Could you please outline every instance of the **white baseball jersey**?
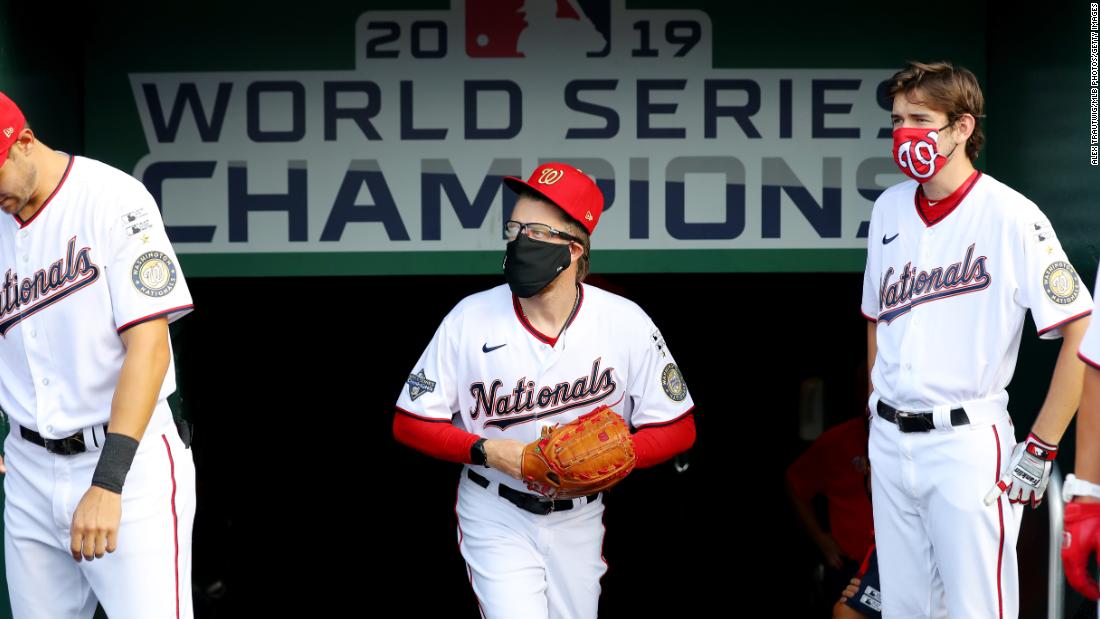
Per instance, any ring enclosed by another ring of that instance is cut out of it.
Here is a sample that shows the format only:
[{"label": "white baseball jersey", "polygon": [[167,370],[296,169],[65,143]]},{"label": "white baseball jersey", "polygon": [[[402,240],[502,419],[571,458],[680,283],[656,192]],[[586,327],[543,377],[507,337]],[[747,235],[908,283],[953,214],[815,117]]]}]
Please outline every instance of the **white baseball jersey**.
[{"label": "white baseball jersey", "polygon": [[[37,431],[47,438],[62,438],[85,428],[107,422],[125,350],[119,333],[145,320],[161,316],[174,320],[191,310],[192,299],[165,231],[158,207],[140,182],[118,170],[88,158],[72,157],[64,180],[30,221],[22,222],[16,217],[0,217],[0,405],[14,423]],[[174,366],[170,365],[159,395],[162,400],[175,390]]]},{"label": "white baseball jersey", "polygon": [[[659,331],[641,308],[629,300],[592,286],[582,285],[580,301],[573,320],[553,347],[531,327],[506,284],[465,298],[445,318],[411,374],[397,404],[399,408],[418,417],[436,420],[452,420],[456,426],[491,439],[509,438],[526,443],[538,438],[543,426],[566,423],[602,405],[608,405],[634,428],[669,423],[688,413],[694,405],[679,370]],[[485,476],[529,493],[524,484],[497,471],[478,468]]]},{"label": "white baseball jersey", "polygon": [[[113,397],[126,352],[120,334],[136,324],[163,315],[172,321],[190,310],[191,298],[153,199],[137,180],[116,169],[90,159],[73,156],[58,187],[29,221],[0,216],[0,404],[14,423],[5,441],[4,512],[5,567],[14,617],[91,617],[98,601],[111,617],[191,617],[191,534],[195,508],[195,472],[191,454],[180,439],[165,398],[175,389],[174,368],[170,363],[159,397],[123,487],[118,550],[99,559],[76,563],[69,552],[72,516],[89,487],[103,447]],[[86,451],[60,456],[23,437],[18,425],[55,439],[82,432]]]},{"label": "white baseball jersey", "polygon": [[[1100,320],[1093,318],[1079,347],[1078,356],[1085,362],[1095,368],[1100,369],[1100,326],[1098,326]],[[1097,286],[1100,286],[1100,266],[1098,270]]]},{"label": "white baseball jersey", "polygon": [[915,199],[917,183],[911,180],[888,188],[876,201],[870,222],[862,310],[868,318],[877,321],[877,355],[871,381],[884,399],[901,409],[920,410],[939,405],[1008,397],[1004,392],[1013,375],[1026,311],[1030,308],[1041,338],[1060,337],[1059,326],[1091,312],[1092,300],[1066,256],[1046,216],[1030,200],[987,175],[981,175],[958,207],[941,221],[929,227],[918,214]]}]

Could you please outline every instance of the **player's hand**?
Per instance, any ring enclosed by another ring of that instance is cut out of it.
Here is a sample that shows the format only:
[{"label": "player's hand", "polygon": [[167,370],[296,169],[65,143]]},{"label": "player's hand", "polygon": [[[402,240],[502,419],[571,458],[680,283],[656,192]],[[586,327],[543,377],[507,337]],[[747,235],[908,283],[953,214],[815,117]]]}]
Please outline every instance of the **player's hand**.
[{"label": "player's hand", "polygon": [[861,581],[859,578],[852,578],[847,587],[842,591],[839,603],[844,603],[849,599],[856,595],[858,592]]},{"label": "player's hand", "polygon": [[1032,433],[1025,441],[1017,444],[1012,453],[1007,472],[990,490],[985,497],[984,501],[987,506],[992,505],[1002,493],[1007,493],[1010,502],[1030,504],[1034,509],[1040,504],[1048,484],[1053,462],[1057,454],[1058,446],[1044,442]]},{"label": "player's hand", "polygon": [[73,558],[78,562],[84,559],[90,561],[104,556],[105,552],[113,552],[117,549],[119,527],[121,518],[121,495],[93,485],[87,490],[74,513],[71,531],[71,544],[70,548]]},{"label": "player's hand", "polygon": [[1100,503],[1083,502],[1078,498],[1065,505],[1062,557],[1066,577],[1072,587],[1084,596],[1094,601],[1100,598],[1100,588],[1088,569],[1089,559],[1094,554],[1100,554]]},{"label": "player's hand", "polygon": [[834,605],[832,619],[868,619],[867,616],[849,606],[843,602],[839,602]]},{"label": "player's hand", "polygon": [[486,455],[486,461],[489,467],[500,471],[516,479],[522,479],[522,461],[525,444],[509,439],[501,439],[497,440],[487,440],[484,444]]},{"label": "player's hand", "polygon": [[844,561],[842,553],[835,539],[829,533],[823,533],[817,540],[817,544],[827,564],[834,569],[839,569],[843,567]]},{"label": "player's hand", "polygon": [[7,470],[6,471],[6,466],[4,462],[4,459],[2,455],[0,455],[0,474],[6,474]]}]

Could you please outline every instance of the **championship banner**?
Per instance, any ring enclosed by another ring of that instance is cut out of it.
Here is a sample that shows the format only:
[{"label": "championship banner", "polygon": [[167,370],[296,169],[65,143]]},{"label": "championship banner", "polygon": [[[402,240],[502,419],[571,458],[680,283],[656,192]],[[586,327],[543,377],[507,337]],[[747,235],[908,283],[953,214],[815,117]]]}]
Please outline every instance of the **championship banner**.
[{"label": "championship banner", "polygon": [[606,210],[593,241],[594,271],[861,271],[872,202],[883,189],[903,178],[890,159],[890,112],[881,99],[892,69],[724,69],[713,65],[715,28],[704,11],[627,9],[622,0],[455,0],[450,10],[366,11],[353,23],[332,26],[355,29],[353,70],[269,72],[133,73],[128,76],[148,151],[132,170],[161,204],[170,235],[190,275],[498,273],[503,250],[502,229],[516,198],[500,181],[506,175],[526,176],[541,163],[560,159],[593,175],[606,196]]}]

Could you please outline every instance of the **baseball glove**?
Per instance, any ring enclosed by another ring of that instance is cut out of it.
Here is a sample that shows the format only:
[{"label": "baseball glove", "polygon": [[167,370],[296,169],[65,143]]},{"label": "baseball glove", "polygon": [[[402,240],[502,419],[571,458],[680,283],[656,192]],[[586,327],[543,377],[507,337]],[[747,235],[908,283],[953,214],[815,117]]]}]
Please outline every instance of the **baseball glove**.
[{"label": "baseball glove", "polygon": [[635,465],[635,454],[630,432],[623,418],[606,406],[602,406],[564,425],[544,428],[540,438],[526,446],[523,453],[522,474],[530,490],[555,499],[572,499],[609,489],[629,474]]}]

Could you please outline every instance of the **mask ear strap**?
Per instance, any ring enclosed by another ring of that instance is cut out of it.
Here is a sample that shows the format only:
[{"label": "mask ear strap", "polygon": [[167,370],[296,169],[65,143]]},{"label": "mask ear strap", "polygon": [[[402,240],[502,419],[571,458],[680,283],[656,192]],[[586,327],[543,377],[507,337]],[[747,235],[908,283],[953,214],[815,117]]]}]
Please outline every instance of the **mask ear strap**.
[{"label": "mask ear strap", "polygon": [[[941,135],[943,131],[956,123],[958,119],[954,122],[950,122],[946,125],[938,130],[937,133]],[[951,152],[945,155],[946,158],[950,158],[959,145],[959,141],[956,141],[954,146]]]}]

